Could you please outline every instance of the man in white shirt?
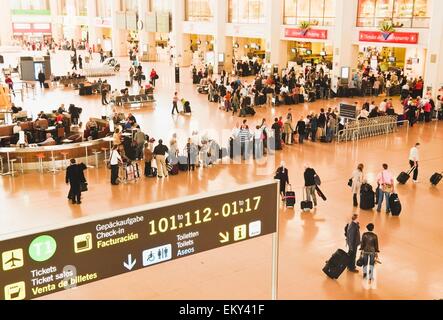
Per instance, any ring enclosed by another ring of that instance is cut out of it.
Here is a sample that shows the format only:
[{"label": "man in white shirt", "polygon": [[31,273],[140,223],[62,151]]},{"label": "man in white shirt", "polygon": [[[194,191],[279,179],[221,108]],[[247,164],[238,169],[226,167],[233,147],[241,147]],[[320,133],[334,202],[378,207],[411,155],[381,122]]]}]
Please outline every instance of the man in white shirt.
[{"label": "man in white shirt", "polygon": [[118,185],[117,178],[118,180],[118,167],[119,163],[123,163],[122,160],[122,159],[118,151],[118,146],[116,145],[114,145],[110,155],[111,177],[111,184],[114,185]]},{"label": "man in white shirt", "polygon": [[372,101],[369,107],[369,112],[371,112],[376,106],[375,105],[375,101]]},{"label": "man in white shirt", "polygon": [[409,163],[411,167],[411,169],[415,168],[413,171],[413,182],[416,183],[418,182],[418,178],[419,156],[419,151],[420,143],[416,143],[414,147],[412,148],[411,149],[409,155]]},{"label": "man in white shirt", "polygon": [[18,122],[14,125],[13,129],[13,133],[14,135],[20,132],[21,131],[22,131],[20,124],[20,122]]},{"label": "man in white shirt", "polygon": [[380,112],[385,113],[386,113],[387,99],[385,99],[380,103],[379,110]]}]

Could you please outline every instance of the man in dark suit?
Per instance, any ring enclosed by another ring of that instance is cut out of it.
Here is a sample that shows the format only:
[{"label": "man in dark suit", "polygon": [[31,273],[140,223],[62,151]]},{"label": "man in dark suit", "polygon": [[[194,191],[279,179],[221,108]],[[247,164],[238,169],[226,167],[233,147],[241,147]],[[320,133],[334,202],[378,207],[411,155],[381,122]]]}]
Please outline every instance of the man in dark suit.
[{"label": "man in dark suit", "polygon": [[289,183],[289,179],[288,170],[285,166],[285,162],[283,161],[282,160],[281,165],[276,171],[275,179],[281,180],[280,181],[280,193],[282,201],[284,201],[286,192],[286,185],[290,184]]},{"label": "man in dark suit", "polygon": [[70,162],[70,166],[67,168],[66,173],[66,179],[65,177],[66,184],[70,183],[70,189],[68,198],[71,200],[73,204],[80,204],[81,202],[81,189],[82,175],[82,171],[79,166],[79,165],[76,164],[76,160],[71,158]]},{"label": "man in dark suit", "polygon": [[358,215],[354,214],[352,217],[352,222],[347,225],[345,229],[346,241],[349,249],[348,253],[349,259],[348,270],[351,272],[357,273],[356,267],[355,262],[356,264],[356,255],[359,245],[360,247],[361,241],[360,232],[360,228],[358,220]]}]

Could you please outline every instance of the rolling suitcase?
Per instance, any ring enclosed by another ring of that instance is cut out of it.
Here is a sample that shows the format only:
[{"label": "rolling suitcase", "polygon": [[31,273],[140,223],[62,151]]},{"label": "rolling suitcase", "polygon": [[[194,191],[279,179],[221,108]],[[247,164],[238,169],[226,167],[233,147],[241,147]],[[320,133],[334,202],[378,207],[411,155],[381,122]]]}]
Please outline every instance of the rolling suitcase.
[{"label": "rolling suitcase", "polygon": [[178,175],[179,173],[179,165],[177,164],[171,164],[169,169],[169,167],[168,166],[168,171],[170,175],[175,176],[173,175]]},{"label": "rolling suitcase", "polygon": [[182,171],[188,171],[188,158],[185,156],[179,156],[178,158],[178,162],[179,170]]},{"label": "rolling suitcase", "polygon": [[393,193],[390,195],[389,202],[392,216],[398,216],[400,215],[402,210],[402,206],[399,198],[397,194],[395,193]]},{"label": "rolling suitcase", "polygon": [[433,186],[437,186],[440,182],[442,180],[443,176],[441,173],[435,173],[430,179],[430,181]]},{"label": "rolling suitcase", "polygon": [[303,200],[300,204],[302,210],[304,211],[308,211],[313,209],[313,202],[311,201],[307,201],[305,198],[306,187],[305,189],[304,187],[303,192]]},{"label": "rolling suitcase", "polygon": [[325,267],[323,268],[323,272],[329,277],[333,279],[338,279],[342,273],[343,273],[347,266],[349,262],[349,258],[348,254],[344,251],[340,249],[338,249],[326,263]]},{"label": "rolling suitcase", "polygon": [[401,172],[399,176],[397,177],[397,181],[401,184],[406,184],[410,178],[411,173],[415,170],[415,167],[412,167],[407,173],[405,172]]},{"label": "rolling suitcase", "polygon": [[45,82],[44,83],[44,88],[49,89],[49,83]]},{"label": "rolling suitcase", "polygon": [[375,206],[375,194],[373,190],[373,187],[369,184],[364,184],[361,186],[360,193],[360,209],[365,210],[372,210]]},{"label": "rolling suitcase", "polygon": [[130,87],[131,85],[130,81],[126,80],[128,81],[125,81],[125,85],[126,87]]},{"label": "rolling suitcase", "polygon": [[296,201],[296,196],[294,191],[292,191],[292,188],[290,184],[289,187],[288,191],[286,191],[285,196],[286,209],[287,208],[294,208]]}]

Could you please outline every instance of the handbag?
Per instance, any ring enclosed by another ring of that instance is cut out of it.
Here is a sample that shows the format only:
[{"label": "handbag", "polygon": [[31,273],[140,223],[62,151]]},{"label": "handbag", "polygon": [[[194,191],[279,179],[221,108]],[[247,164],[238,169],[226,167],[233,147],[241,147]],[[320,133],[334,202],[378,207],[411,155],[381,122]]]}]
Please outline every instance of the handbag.
[{"label": "handbag", "polygon": [[393,186],[390,184],[386,184],[384,181],[384,177],[382,172],[382,191],[386,193],[392,193],[393,191]]},{"label": "handbag", "polygon": [[315,184],[318,186],[321,186],[321,181],[320,177],[316,174],[314,177]]},{"label": "handbag", "polygon": [[364,257],[362,251],[359,258],[356,262],[356,265],[359,267],[363,267],[364,265]]},{"label": "handbag", "polygon": [[85,192],[88,191],[88,183],[86,182],[81,182],[80,184],[80,188],[81,192]]},{"label": "handbag", "polygon": [[352,188],[353,184],[353,180],[351,177],[348,181],[348,186]]}]

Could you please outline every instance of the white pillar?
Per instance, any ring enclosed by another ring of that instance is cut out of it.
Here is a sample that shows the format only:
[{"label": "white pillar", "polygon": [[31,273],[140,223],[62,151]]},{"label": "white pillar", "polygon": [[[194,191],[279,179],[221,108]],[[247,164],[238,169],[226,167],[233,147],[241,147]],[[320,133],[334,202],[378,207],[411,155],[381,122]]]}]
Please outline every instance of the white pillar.
[{"label": "white pillar", "polygon": [[185,19],[185,5],[184,0],[172,0],[172,23],[171,42],[174,47],[173,53],[175,58],[175,63],[178,63],[181,67],[190,66],[192,59],[192,53],[190,49],[190,34],[183,34],[183,23]]},{"label": "white pillar", "polygon": [[63,32],[62,28],[63,28],[60,20],[61,18],[61,11],[59,7],[59,1],[57,0],[50,0],[49,5],[50,5],[51,19],[51,23],[52,37],[55,42],[60,42],[63,38]]},{"label": "white pillar", "polygon": [[281,26],[283,23],[283,16],[284,0],[267,0],[264,2],[265,6],[265,22],[266,26],[265,31],[266,53],[269,60],[268,62],[279,67],[279,72],[286,66],[287,62],[287,45],[285,41],[280,40]]},{"label": "white pillar", "polygon": [[353,68],[356,66],[358,57],[358,45],[352,45],[352,30],[354,30],[356,26],[355,13],[357,12],[358,0],[336,0],[336,14],[335,25],[333,35],[334,39],[333,46],[334,50],[333,55],[333,74],[334,78],[340,77],[342,67],[348,67]]},{"label": "white pillar", "polygon": [[139,55],[142,56],[144,52],[143,51],[144,46],[148,44],[149,40],[148,37],[148,33],[146,30],[146,15],[148,11],[148,1],[144,0],[139,0],[137,1],[138,13],[138,18],[143,24],[143,28],[142,30],[138,29],[139,50]]},{"label": "white pillar", "polygon": [[121,0],[107,0],[111,2],[111,9],[112,31],[112,45],[113,55],[117,57],[122,56],[126,56],[128,53],[127,47],[126,30],[124,29],[120,29],[117,22],[117,12],[121,12],[121,6],[120,8]]},{"label": "white pillar", "polygon": [[425,79],[425,88],[424,94],[426,94],[428,87],[432,89],[432,94],[435,99],[438,91],[443,85],[443,21],[438,13],[442,12],[443,8],[443,1],[439,0],[434,0],[431,4],[431,16],[432,16],[430,24],[428,46],[426,57],[425,74],[424,81]]},{"label": "white pillar", "polygon": [[90,47],[97,46],[99,36],[97,31],[96,22],[97,13],[96,0],[87,0],[87,11],[88,23],[89,45]]},{"label": "white pillar", "polygon": [[[227,49],[226,42],[226,34],[225,30],[227,21],[228,7],[227,2],[229,1],[209,0],[212,2],[210,3],[214,16],[213,23],[215,24],[214,45],[214,73],[216,74],[221,73],[222,69],[226,69],[227,58],[226,49]],[[219,54],[223,54],[225,58],[224,64],[219,66],[218,58]]]},{"label": "white pillar", "polygon": [[12,21],[11,12],[10,1],[2,1],[2,7],[0,11],[0,18],[2,22],[2,25],[0,29],[0,46],[9,45],[12,43],[13,30],[12,27]]}]

